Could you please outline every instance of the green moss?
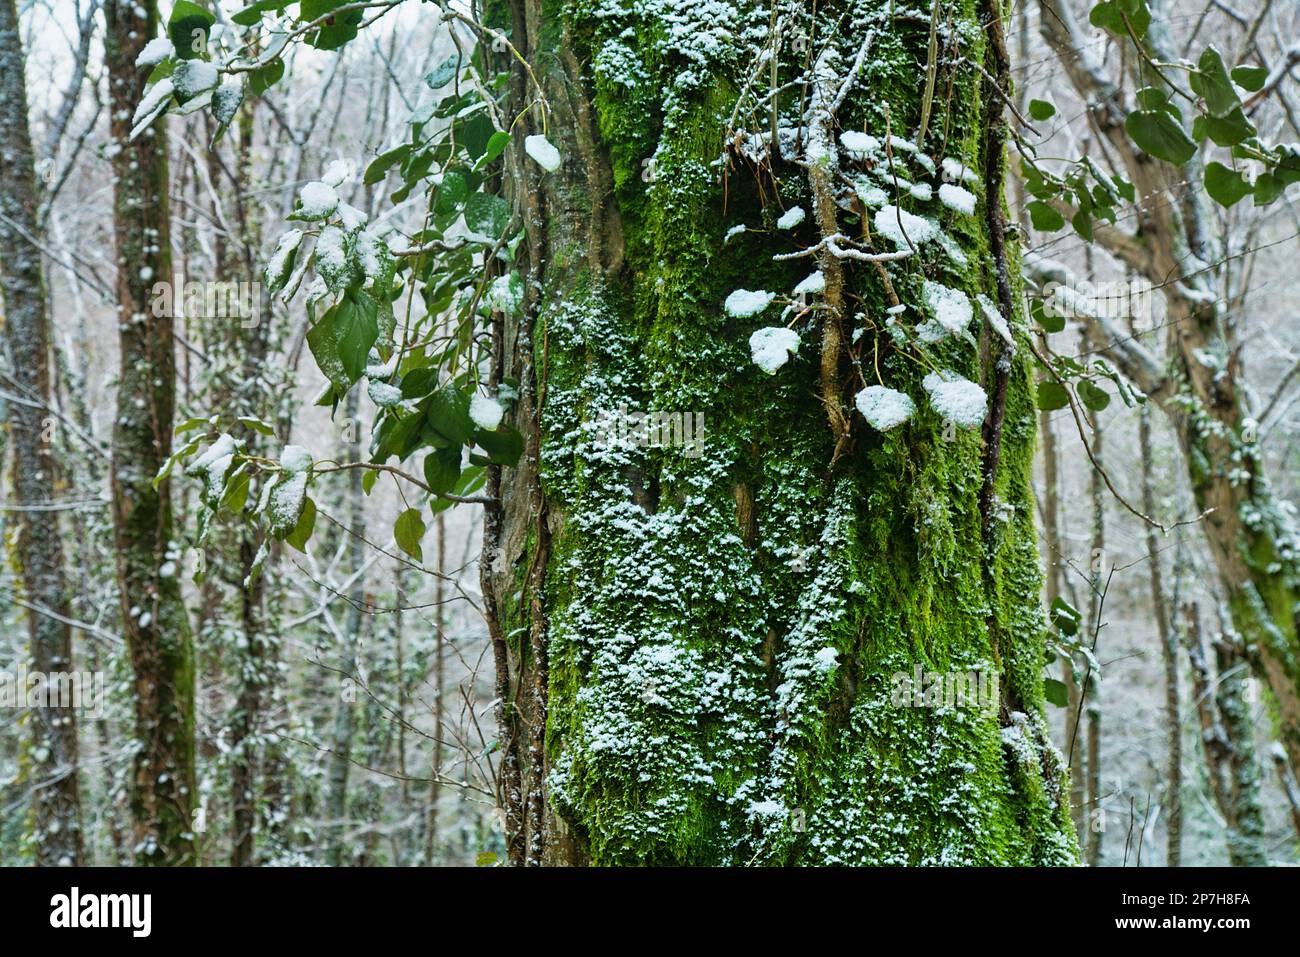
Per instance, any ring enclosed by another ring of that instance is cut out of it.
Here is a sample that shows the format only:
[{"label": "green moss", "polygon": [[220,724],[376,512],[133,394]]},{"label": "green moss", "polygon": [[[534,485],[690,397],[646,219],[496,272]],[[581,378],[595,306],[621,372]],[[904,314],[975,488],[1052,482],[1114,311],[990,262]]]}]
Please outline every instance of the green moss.
[{"label": "green moss", "polygon": [[[662,25],[580,4],[570,7],[569,35],[582,43],[627,242],[625,268],[617,288],[574,267],[553,278],[540,321],[547,349],[542,485],[565,524],[554,541],[545,594],[550,612],[550,798],[557,811],[585,836],[594,863],[1069,863],[1075,858],[1060,757],[1051,750],[1041,712],[1042,619],[1029,472],[1034,440],[1031,374],[1023,349],[1014,363],[997,491],[1006,513],[987,555],[979,507],[981,443],[978,431],[952,433],[924,401],[912,421],[884,436],[855,421],[852,446],[831,469],[835,445],[817,392],[819,333],[811,316],[797,321],[801,350],[773,377],[749,361],[748,335],[777,318],[730,319],[720,305],[734,288],[788,290],[808,273],[811,261],[775,262],[771,256],[815,241],[811,222],[792,234],[771,230],[775,187],[784,207],[809,201],[797,166],[761,172],[725,152],[724,134],[747,66],[722,47],[708,70],[661,44]],[[843,126],[883,134],[885,101],[895,133],[914,127],[919,110],[915,63],[929,26],[901,20],[897,31],[879,34],[862,95],[849,98]],[[1014,709],[905,708],[891,705],[891,676],[919,665],[932,672],[997,667]],[[600,413],[619,407],[704,413],[708,443],[701,459],[674,448],[603,449],[592,428]],[[991,295],[994,281],[982,219],[944,211],[940,220],[968,257],[965,266],[933,258],[891,269],[901,297],[915,304],[923,277]],[[950,111],[937,99],[932,129],[975,170],[982,168],[983,116],[976,72],[958,76]],[[868,375],[877,364],[887,384],[919,397],[927,366],[869,330],[858,347]],[[883,3],[833,4],[818,14],[821,27],[842,22],[845,47],[886,14]],[[975,379],[989,379],[973,344],[952,339],[931,349],[931,359]],[[884,294],[874,271],[851,270],[850,297],[872,322],[883,326]],[[957,12],[964,55],[979,59],[981,36],[970,5]],[[765,223],[723,245],[728,227]],[[644,182],[641,160],[654,153],[655,177]]]}]

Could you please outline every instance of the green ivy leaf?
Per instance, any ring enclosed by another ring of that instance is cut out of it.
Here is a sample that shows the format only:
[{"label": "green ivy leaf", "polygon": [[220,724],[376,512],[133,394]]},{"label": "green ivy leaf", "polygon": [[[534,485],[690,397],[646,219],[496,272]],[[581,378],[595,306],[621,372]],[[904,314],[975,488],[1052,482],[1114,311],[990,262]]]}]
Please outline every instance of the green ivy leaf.
[{"label": "green ivy leaf", "polygon": [[459,480],[461,469],[461,446],[457,445],[435,450],[426,456],[423,467],[426,481],[435,494],[441,495],[451,491]]},{"label": "green ivy leaf", "polygon": [[[363,10],[354,10],[330,18],[318,29],[307,35],[306,42],[317,49],[334,51],[356,37],[363,18]],[[299,0],[299,20],[303,23],[309,23],[317,20],[346,3],[346,0]]]},{"label": "green ivy leaf", "polygon": [[364,373],[369,351],[379,337],[378,314],[378,304],[369,294],[358,290],[349,290],[334,309],[333,325],[339,357],[348,376],[354,381]]},{"label": "green ivy leaf", "polygon": [[267,64],[251,71],[249,75],[249,94],[254,97],[259,96],[281,79],[285,71],[285,63],[281,58],[277,57]]},{"label": "green ivy leaf", "polygon": [[437,384],[437,373],[435,369],[426,367],[411,369],[402,378],[400,387],[403,399],[408,399],[421,397],[430,393]]},{"label": "green ivy leaf", "polygon": [[1093,224],[1093,219],[1091,215],[1081,210],[1071,218],[1071,223],[1076,232],[1082,238],[1087,242],[1092,242],[1094,237]]},{"label": "green ivy leaf", "polygon": [[[314,502],[310,497],[305,497],[303,509],[294,527],[285,537],[285,542],[300,552],[306,552],[306,545],[313,532],[317,513],[317,509]],[[378,473],[370,469],[367,474],[373,477]],[[363,475],[363,486],[365,477]]]},{"label": "green ivy leaf", "polygon": [[1194,91],[1202,96],[1211,115],[1217,117],[1225,116],[1240,106],[1240,100],[1226,69],[1221,56],[1214,46],[1205,48],[1198,61],[1198,70],[1190,74],[1190,83]]},{"label": "green ivy leaf", "polygon": [[431,90],[437,91],[448,85],[456,76],[461,61],[459,56],[451,56],[424,77],[425,81]]},{"label": "green ivy leaf", "polygon": [[1206,190],[1214,200],[1225,207],[1230,207],[1252,192],[1252,187],[1239,172],[1217,162],[1210,162],[1205,166],[1204,179]]},{"label": "green ivy leaf", "polygon": [[1275,201],[1281,194],[1285,186],[1279,178],[1271,173],[1265,171],[1257,177],[1254,186],[1254,206],[1266,206]]},{"label": "green ivy leaf", "polygon": [[167,22],[167,34],[172,43],[178,59],[198,59],[207,49],[209,31],[216,19],[209,10],[190,0],[177,0]]},{"label": "green ivy leaf", "polygon": [[228,510],[235,515],[242,513],[247,502],[250,484],[250,477],[246,462],[234,471],[227,481],[218,507]]},{"label": "green ivy leaf", "polygon": [[1145,110],[1174,112],[1168,96],[1162,89],[1152,86],[1148,86],[1137,90],[1136,99],[1140,107]]},{"label": "green ivy leaf", "polygon": [[469,195],[469,186],[465,174],[459,170],[450,170],[444,173],[435,193],[434,204],[434,211],[440,213],[452,213],[465,203]]},{"label": "green ivy leaf", "polygon": [[395,542],[402,551],[414,558],[419,562],[423,561],[421,542],[426,530],[420,511],[414,508],[403,511],[398,517],[394,526],[394,534]]},{"label": "green ivy leaf", "polygon": [[203,442],[201,437],[192,440],[181,448],[172,453],[160,469],[152,481],[152,489],[157,490],[162,482],[169,477],[177,463],[195,452]]},{"label": "green ivy leaf", "polygon": [[1048,334],[1056,333],[1062,331],[1066,325],[1064,317],[1048,311],[1045,302],[1040,299],[1033,299],[1030,304],[1030,316]]},{"label": "green ivy leaf", "polygon": [[336,305],[327,310],[315,324],[307,331],[307,342],[318,367],[329,380],[333,388],[334,399],[346,394],[358,377],[349,374],[341,359],[338,338],[335,326],[335,314],[340,306]]},{"label": "green ivy leaf", "polygon": [[1037,407],[1043,411],[1053,411],[1069,406],[1069,396],[1064,387],[1055,381],[1046,380],[1038,383],[1037,388]]},{"label": "green ivy leaf", "polygon": [[1044,681],[1044,697],[1051,704],[1058,707],[1068,707],[1068,690],[1066,685],[1058,679],[1047,677]]},{"label": "green ivy leaf", "polygon": [[1256,92],[1262,88],[1267,79],[1269,71],[1263,67],[1244,65],[1239,65],[1231,71],[1231,79],[1237,85],[1250,92]]},{"label": "green ivy leaf", "polygon": [[255,26],[260,23],[261,17],[264,12],[280,12],[289,6],[294,0],[259,0],[234,14],[231,18],[233,22],[241,26]]},{"label": "green ivy leaf", "polygon": [[1069,602],[1058,596],[1053,601],[1049,611],[1049,616],[1052,623],[1061,633],[1067,636],[1074,636],[1077,632],[1078,626],[1082,619],[1081,613]]},{"label": "green ivy leaf", "polygon": [[500,131],[494,131],[489,139],[484,152],[473,168],[477,171],[483,169],[486,165],[496,159],[504,150],[510,140],[510,134]]},{"label": "green ivy leaf", "polygon": [[469,416],[470,399],[468,395],[449,383],[430,395],[426,416],[429,424],[435,431],[454,446],[465,445],[474,434],[474,425]]},{"label": "green ivy leaf", "polygon": [[1169,113],[1162,111],[1140,110],[1129,113],[1125,123],[1126,129],[1132,139],[1143,151],[1156,158],[1181,166],[1188,162],[1196,152],[1195,143],[1190,139],[1179,124]]},{"label": "green ivy leaf", "polygon": [[467,227],[474,233],[486,237],[493,242],[501,237],[509,223],[509,206],[503,198],[497,195],[480,192],[471,193],[466,201],[464,213]]},{"label": "green ivy leaf", "polygon": [[1090,381],[1085,379],[1078,382],[1076,390],[1081,401],[1087,408],[1093,411],[1100,411],[1106,408],[1111,400],[1111,395]]},{"label": "green ivy leaf", "polygon": [[1033,227],[1039,231],[1050,232],[1061,229],[1065,223],[1065,219],[1057,209],[1048,203],[1040,200],[1035,200],[1027,204],[1026,208],[1029,213]]},{"label": "green ivy leaf", "polygon": [[1207,115],[1198,116],[1193,125],[1193,136],[1198,142],[1208,138],[1221,147],[1232,147],[1255,135],[1256,131],[1255,127],[1245,116],[1243,111],[1239,108],[1222,117]]},{"label": "green ivy leaf", "polygon": [[1049,119],[1057,113],[1056,107],[1051,102],[1037,99],[1031,99],[1029,103],[1029,112],[1032,119],[1038,121],[1044,121]]},{"label": "green ivy leaf", "polygon": [[382,181],[391,167],[406,158],[413,146],[409,143],[404,143],[377,156],[367,167],[363,177],[363,185],[373,185]]},{"label": "green ivy leaf", "polygon": [[510,426],[502,426],[491,432],[476,428],[473,435],[474,442],[488,453],[489,459],[494,463],[514,467],[517,463],[523,451],[523,437],[517,430]]}]

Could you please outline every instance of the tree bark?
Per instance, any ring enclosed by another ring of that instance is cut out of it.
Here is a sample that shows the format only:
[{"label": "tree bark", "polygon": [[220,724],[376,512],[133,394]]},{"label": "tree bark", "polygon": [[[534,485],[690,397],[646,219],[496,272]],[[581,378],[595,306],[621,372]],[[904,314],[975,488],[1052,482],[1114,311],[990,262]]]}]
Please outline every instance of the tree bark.
[{"label": "tree bark", "polygon": [[[1105,529],[1105,510],[1106,492],[1100,469],[1104,467],[1103,431],[1098,415],[1093,415],[1092,455],[1096,465],[1088,472],[1093,526],[1090,557],[1088,624],[1087,633],[1092,636],[1092,650],[1095,656],[1102,624],[1101,617],[1108,580]],[[1105,832],[1105,814],[1102,806],[1101,739],[1102,713],[1099,690],[1099,675],[1090,670],[1082,691],[1086,717],[1086,804],[1091,824],[1086,845],[1086,860],[1091,867],[1100,866]]]},{"label": "tree bark", "polygon": [[[813,69],[808,102],[820,103],[797,148],[761,143],[765,112],[747,134],[729,127],[749,61],[705,13],[684,9],[671,41],[655,40],[663,26],[634,12],[594,19],[535,0],[516,0],[502,25],[539,80],[550,110],[544,121],[530,79],[516,71],[513,95],[534,135],[545,133],[560,150],[562,167],[544,174],[514,137],[506,173],[527,239],[518,256],[527,289],[524,318],[503,317],[501,366],[490,381],[519,380],[515,417],[527,439],[519,468],[493,474],[486,489],[503,503],[485,514],[484,589],[494,644],[505,656],[501,766],[511,863],[1068,863],[1076,859],[1062,758],[1048,742],[1041,687],[1044,636],[1030,478],[1035,415],[1027,344],[1012,352],[986,327],[976,348],[951,344],[941,355],[992,397],[984,433],[954,431],[927,407],[894,433],[869,431],[850,404],[860,368],[918,396],[923,373],[882,334],[890,301],[920,302],[916,267],[883,270],[827,257],[776,261],[771,257],[866,228],[861,205],[839,205],[837,170],[794,154],[823,141],[833,155],[841,129],[909,135],[923,111],[914,64],[926,59],[930,18],[891,17],[889,3],[859,13],[832,2],[782,28],[781,79]],[[976,217],[941,216],[964,251],[965,267],[934,266],[947,282],[987,295],[1021,337],[1014,245],[1003,245],[1001,92],[969,67],[939,78],[925,146],[961,157],[980,178],[984,199]],[[799,329],[805,343],[775,378],[756,370],[745,345],[760,319],[727,318],[721,304],[736,288],[788,290],[819,264],[828,282],[824,303]],[[694,414],[708,423],[699,458],[675,448],[600,448],[590,423],[617,407]],[[891,675],[929,670],[995,669],[1002,694],[992,710],[890,707]],[[1006,84],[999,6],[977,12],[942,5],[959,51]],[[796,202],[814,212],[792,235],[771,225]],[[838,96],[836,79],[860,59],[863,73]],[[793,130],[799,85],[779,103]],[[751,229],[724,245],[729,226]]]},{"label": "tree bark", "polygon": [[120,370],[112,444],[112,498],[123,626],[133,667],[137,745],[131,799],[138,862],[143,865],[186,865],[195,863],[194,670],[189,628],[179,586],[180,551],[174,538],[170,482],[164,479],[155,491],[152,481],[171,453],[175,390],[173,317],[154,315],[151,290],[155,282],[171,282],[166,126],[161,119],[130,143],[130,120],[143,93],[147,72],[134,66],[140,51],[158,29],[156,0],[106,2],[105,62],[109,76],[114,194]]},{"label": "tree bark", "polygon": [[1260,800],[1260,774],[1254,747],[1254,729],[1244,692],[1247,666],[1240,653],[1225,636],[1219,635],[1212,642],[1215,664],[1213,673],[1208,661],[1207,644],[1202,632],[1198,606],[1190,601],[1183,607],[1187,625],[1186,640],[1192,667],[1193,692],[1201,727],[1201,736],[1212,796],[1225,822],[1229,859],[1233,866],[1266,866],[1268,861],[1263,848],[1264,825]]},{"label": "tree bark", "polygon": [[77,865],[83,862],[76,712],[56,696],[72,687],[64,680],[72,673],[72,648],[67,581],[56,504],[64,485],[58,475],[52,446],[55,425],[50,370],[50,333],[41,257],[35,242],[38,233],[36,205],[39,196],[27,112],[25,61],[15,0],[0,0],[0,178],[5,184],[0,193],[0,290],[3,294],[4,376],[14,395],[7,404],[12,455],[13,523],[16,527],[15,554],[25,606],[33,673],[42,674],[49,701],[31,709],[31,786],[33,797],[33,841],[37,865]]},{"label": "tree bark", "polygon": [[[1166,738],[1166,823],[1167,839],[1166,866],[1177,867],[1181,862],[1182,814],[1182,755],[1181,700],[1176,636],[1170,622],[1169,601],[1163,583],[1163,568],[1157,529],[1148,524],[1144,530],[1153,610],[1164,669]],[[1144,404],[1139,411],[1139,445],[1142,473],[1142,508],[1146,515],[1156,514],[1156,478],[1151,445],[1150,409]]]}]

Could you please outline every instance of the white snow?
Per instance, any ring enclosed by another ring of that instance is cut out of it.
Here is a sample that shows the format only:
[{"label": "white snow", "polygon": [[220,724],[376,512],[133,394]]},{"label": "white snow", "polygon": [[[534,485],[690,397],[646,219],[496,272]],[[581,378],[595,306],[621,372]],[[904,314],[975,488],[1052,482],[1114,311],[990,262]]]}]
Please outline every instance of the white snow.
[{"label": "white snow", "polygon": [[268,262],[264,273],[269,286],[287,273],[288,260],[298,249],[304,234],[301,229],[291,229],[280,237],[273,253]]},{"label": "white snow", "polygon": [[505,313],[514,313],[520,309],[523,297],[523,287],[516,277],[508,274],[495,279],[489,288],[487,294],[488,303],[494,310]]},{"label": "white snow", "polygon": [[824,673],[828,673],[834,668],[837,663],[838,654],[836,649],[832,647],[824,647],[814,654],[814,659],[819,670]]},{"label": "white snow", "polygon": [[879,152],[881,145],[878,139],[865,133],[856,131],[844,131],[840,137],[840,141],[845,150],[859,158]]},{"label": "white snow", "polygon": [[949,183],[942,183],[939,188],[938,194],[941,201],[950,208],[970,216],[975,212],[976,198],[974,194],[960,186]]},{"label": "white snow", "polygon": [[174,48],[170,40],[166,37],[160,37],[150,40],[140,52],[135,62],[136,67],[155,66],[168,57],[174,55]]},{"label": "white snow", "polygon": [[179,61],[172,75],[172,80],[176,94],[182,99],[189,99],[217,86],[219,75],[217,69],[211,62],[193,59]]},{"label": "white snow", "polygon": [[978,178],[975,173],[960,160],[952,157],[947,157],[942,160],[942,170],[945,181],[952,183],[966,182],[974,185],[978,184]]},{"label": "white snow", "polygon": [[825,288],[825,278],[821,270],[816,270],[796,285],[793,291],[795,296],[806,294],[819,294],[823,292]]},{"label": "white snow", "polygon": [[774,298],[774,294],[766,291],[753,291],[742,289],[737,289],[728,296],[724,304],[724,309],[728,315],[737,318],[744,318],[754,316],[766,309],[771,303]]},{"label": "white snow", "polygon": [[352,178],[354,171],[353,165],[350,161],[341,158],[333,160],[321,175],[321,181],[327,185],[336,188],[347,182]]},{"label": "white snow", "polygon": [[973,308],[968,296],[963,292],[926,279],[923,284],[923,295],[937,322],[951,334],[958,335],[966,330],[973,316]]},{"label": "white snow", "polygon": [[802,223],[806,217],[806,212],[801,206],[795,205],[788,210],[778,219],[776,224],[777,228],[785,230],[791,229]]},{"label": "white snow", "polygon": [[890,196],[883,188],[871,184],[860,176],[855,185],[855,191],[859,199],[870,208],[878,208],[888,204]]},{"label": "white snow", "polygon": [[334,213],[338,206],[340,200],[334,187],[321,181],[312,181],[303,186],[300,192],[301,207],[298,212],[304,217],[312,219],[319,219],[327,217]]},{"label": "white snow", "polygon": [[353,232],[365,225],[368,220],[368,215],[363,211],[356,208],[345,202],[341,201],[337,209],[343,228],[349,232]]},{"label": "white snow", "polygon": [[470,401],[469,415],[474,424],[485,431],[495,431],[501,423],[504,413],[504,409],[496,400],[480,394],[475,394]]},{"label": "white snow", "polygon": [[736,236],[745,233],[747,230],[747,226],[742,224],[731,227],[726,233],[723,240],[724,244],[728,242]]},{"label": "white snow", "polygon": [[984,421],[987,405],[987,396],[980,386],[948,370],[938,373],[931,372],[923,379],[923,384],[936,411],[945,419],[963,428],[976,428]]},{"label": "white snow", "polygon": [[[935,238],[938,233],[938,228],[932,220],[917,216],[890,204],[878,210],[873,217],[873,226],[876,232],[900,247],[909,246],[908,239],[913,244],[926,242]],[[902,226],[900,230],[900,219]]]},{"label": "white snow", "polygon": [[287,479],[274,485],[270,493],[267,508],[269,515],[271,528],[277,530],[289,530],[296,524],[301,513],[306,492],[308,476],[306,471],[293,472]]},{"label": "white snow", "polygon": [[782,327],[766,327],[756,330],[749,339],[752,362],[769,375],[775,374],[797,350],[800,343],[799,336],[792,330]]},{"label": "white snow", "polygon": [[933,197],[933,187],[928,183],[914,183],[909,188],[909,192],[915,198],[922,201],[930,201]]},{"label": "white snow", "polygon": [[295,473],[307,471],[313,463],[313,458],[310,452],[304,448],[296,445],[286,445],[282,450],[279,460],[280,467],[289,473]]},{"label": "white snow", "polygon": [[388,383],[372,379],[368,382],[367,391],[370,398],[378,408],[388,408],[400,405],[402,400],[401,388]]},{"label": "white snow", "polygon": [[315,249],[315,266],[317,271],[325,280],[330,289],[336,291],[346,285],[347,275],[347,257],[344,244],[345,237],[343,231],[333,226],[326,226],[318,237]]},{"label": "white snow", "polygon": [[872,385],[861,390],[855,397],[855,405],[872,427],[880,431],[888,431],[908,420],[915,413],[915,405],[911,398],[904,393],[879,385]]},{"label": "white snow", "polygon": [[228,124],[233,120],[243,97],[243,85],[237,80],[231,79],[224,82],[214,93],[212,103],[213,114],[219,123]]},{"label": "white snow", "polygon": [[171,78],[163,78],[149,88],[137,107],[132,119],[133,127],[129,138],[133,139],[165,108],[174,91],[174,86]]},{"label": "white snow", "polygon": [[542,135],[536,134],[525,137],[525,150],[528,156],[536,162],[547,172],[553,172],[561,166],[561,156],[558,150]]},{"label": "white snow", "polygon": [[187,475],[201,476],[208,493],[214,495],[233,463],[233,458],[237,448],[235,440],[227,433],[222,433],[214,443],[184,469]]},{"label": "white snow", "polygon": [[785,808],[782,804],[769,800],[764,801],[755,801],[750,803],[749,812],[750,816],[765,817],[784,817],[787,813]]},{"label": "white snow", "polygon": [[1015,343],[1013,335],[1008,325],[998,309],[988,297],[982,294],[978,294],[976,299],[986,320],[997,335],[1014,348]]}]

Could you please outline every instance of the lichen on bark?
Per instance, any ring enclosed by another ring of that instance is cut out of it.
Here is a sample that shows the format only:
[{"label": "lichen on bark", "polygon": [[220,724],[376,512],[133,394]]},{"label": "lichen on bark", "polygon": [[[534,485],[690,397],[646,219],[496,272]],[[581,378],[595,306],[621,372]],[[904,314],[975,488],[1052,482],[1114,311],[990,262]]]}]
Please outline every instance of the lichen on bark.
[{"label": "lichen on bark", "polygon": [[[990,331],[933,344],[923,360],[888,335],[885,310],[895,292],[919,319],[925,278],[998,301],[996,270],[982,207],[975,217],[932,203],[923,207],[951,240],[881,271],[863,262],[845,266],[846,340],[831,366],[832,397],[876,378],[919,399],[913,419],[889,433],[873,432],[854,411],[842,449],[827,418],[822,321],[815,309],[792,323],[803,341],[795,356],[771,377],[750,361],[749,334],[777,318],[727,316],[722,303],[737,288],[791,291],[816,261],[773,259],[818,242],[817,222],[780,230],[775,221],[793,205],[814,208],[806,166],[736,141],[736,129],[761,135],[768,117],[736,106],[773,28],[770,8],[749,4],[605,3],[527,3],[514,21],[528,25],[525,48],[553,105],[550,133],[567,162],[539,182],[540,206],[528,242],[547,242],[526,319],[540,397],[538,475],[548,512],[551,548],[545,578],[549,688],[546,719],[547,797],[555,818],[556,861],[604,863],[840,863],[1057,864],[1076,860],[1063,763],[1047,739],[1041,685],[1044,645],[1030,479],[1035,422],[1028,348],[1006,357]],[[798,76],[832,43],[846,71],[871,34],[870,56],[834,118],[839,128],[902,140],[917,124],[930,21],[881,1],[781,8],[780,82]],[[984,156],[991,98],[980,73],[953,60],[986,58],[981,9],[974,3],[944,4],[940,34],[949,53],[931,105],[927,152],[960,159],[978,179],[1003,156]],[[988,524],[980,512],[984,442],[978,430],[954,429],[920,398],[930,359],[991,389],[998,361],[1005,362],[1005,412]],[[1003,697],[993,709],[894,707],[891,677],[919,665],[927,671],[997,670]],[[610,447],[598,423],[619,408],[703,416],[703,455],[675,447]],[[507,532],[497,575],[502,591],[522,589],[534,537]],[[794,126],[803,93],[798,82],[780,99],[783,126]],[[519,634],[527,601],[503,606],[505,634]],[[938,172],[899,152],[898,166],[937,183]],[[838,221],[857,236],[867,209],[838,209]]]}]

